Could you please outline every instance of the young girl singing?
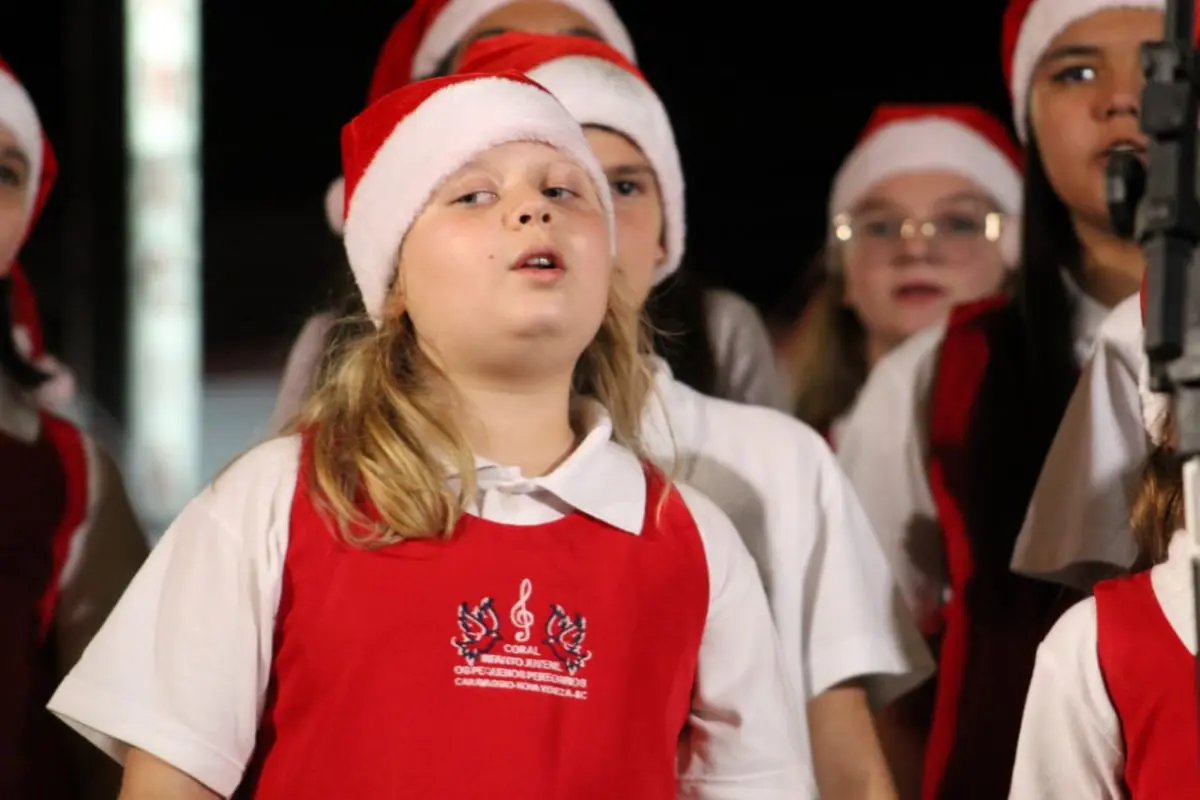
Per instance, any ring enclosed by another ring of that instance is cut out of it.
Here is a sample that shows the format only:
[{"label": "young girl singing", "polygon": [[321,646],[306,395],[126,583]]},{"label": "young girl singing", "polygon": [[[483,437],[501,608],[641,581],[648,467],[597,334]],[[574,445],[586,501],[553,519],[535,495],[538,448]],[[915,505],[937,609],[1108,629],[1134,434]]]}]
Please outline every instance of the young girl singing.
[{"label": "young girl singing", "polygon": [[810,797],[808,772],[766,600],[750,559],[728,520],[703,496],[668,481],[639,457],[639,417],[650,388],[635,311],[613,277],[611,198],[579,127],[548,92],[516,73],[433,79],[387,94],[351,122],[342,135],[347,184],[346,251],[371,327],[346,346],[301,416],[297,433],[260,445],[231,466],[176,520],[78,667],[61,685],[50,708],[125,764],[125,797],[308,797],[535,798]]},{"label": "young girl singing", "polygon": [[1159,0],[1012,0],[1004,21],[1005,64],[1018,132],[1027,147],[1021,269],[1014,291],[956,308],[947,324],[913,337],[876,366],[838,440],[839,454],[900,574],[908,601],[940,646],[937,693],[924,761],[924,796],[989,798],[1008,782],[1020,721],[1019,712],[1038,644],[1058,614],[1074,600],[1059,586],[1015,576],[1010,567],[1015,543],[1038,474],[1099,325],[1112,307],[1138,290],[1144,264],[1138,247],[1117,234],[1109,219],[1104,188],[1106,164],[1114,152],[1144,149],[1137,116],[1143,79],[1139,61],[1141,44],[1161,38],[1163,19]]},{"label": "young girl singing", "polygon": [[[652,322],[656,350],[668,360],[681,380],[704,393],[750,403],[786,409],[788,404],[763,320],[751,304],[732,292],[706,287],[698,274],[682,263],[656,273],[655,288],[645,309]],[[633,45],[627,30],[607,0],[522,1],[494,0],[417,0],[393,28],[378,57],[371,82],[368,102],[417,78],[448,74],[457,69],[467,48],[473,43],[510,31],[577,36],[607,42],[631,61],[635,60]],[[287,358],[269,428],[275,432],[287,424],[303,402],[331,342],[339,313],[324,311],[307,319]],[[343,222],[342,181],[339,177],[328,190],[326,206],[332,230],[340,236]]]},{"label": "young girl singing", "polygon": [[1200,726],[1197,722],[1196,629],[1192,574],[1195,541],[1184,528],[1182,468],[1172,446],[1172,424],[1166,398],[1148,390],[1148,366],[1143,352],[1138,366],[1141,409],[1146,434],[1153,444],[1133,508],[1133,537],[1145,572],[1097,583],[1094,594],[1065,613],[1040,646],[1026,704],[1012,786],[1012,798],[1088,797],[1103,800],[1200,797]]},{"label": "young girl singing", "polygon": [[0,797],[52,799],[113,795],[117,786],[105,772],[107,763],[92,764],[91,752],[73,753],[72,741],[61,738],[61,727],[43,708],[55,683],[73,665],[142,562],[148,550],[113,462],[80,429],[43,409],[39,391],[56,379],[29,348],[31,334],[40,336],[31,295],[15,261],[51,190],[57,167],[31,98],[7,65],[0,61],[0,553],[0,767]]},{"label": "young girl singing", "polygon": [[[677,380],[663,360],[654,361],[657,398],[646,410],[649,451],[660,463],[711,495],[737,524],[765,579],[788,662],[790,678],[805,702],[818,783],[824,797],[890,797],[890,781],[872,729],[868,703],[883,704],[929,674],[930,662],[910,619],[893,615],[893,579],[854,497],[823,442],[813,431],[781,413],[706,397]],[[522,70],[553,92],[585,127],[587,138],[609,178],[616,214],[618,266],[638,302],[645,302],[657,275],[680,260],[685,246],[684,180],[670,121],[661,101],[636,67],[604,44],[580,38],[511,33],[476,43],[463,57],[463,69],[506,68]]]},{"label": "young girl singing", "polygon": [[874,111],[856,145],[835,176],[829,202],[829,238],[824,265],[825,279],[785,356],[794,391],[796,416],[836,440],[836,428],[851,406],[875,363],[911,335],[940,321],[953,305],[978,299],[998,291],[1017,263],[1021,201],[1020,151],[1000,122],[982,109],[968,105],[882,105]]}]

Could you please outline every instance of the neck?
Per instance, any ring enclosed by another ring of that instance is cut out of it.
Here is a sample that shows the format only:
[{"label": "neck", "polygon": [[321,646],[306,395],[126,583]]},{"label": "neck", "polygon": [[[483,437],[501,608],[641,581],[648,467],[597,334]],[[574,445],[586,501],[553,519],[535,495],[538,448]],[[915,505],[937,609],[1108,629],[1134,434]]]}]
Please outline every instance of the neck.
[{"label": "neck", "polygon": [[553,470],[574,448],[577,437],[571,423],[570,404],[570,375],[563,378],[540,381],[527,381],[515,386],[450,377],[459,399],[456,416],[459,429],[475,455],[504,466],[516,466],[527,477],[544,475]]},{"label": "neck", "polygon": [[1083,251],[1081,287],[1092,298],[1110,308],[1139,291],[1145,267],[1144,257],[1137,243],[1116,236],[1111,231],[1076,221],[1074,227]]}]

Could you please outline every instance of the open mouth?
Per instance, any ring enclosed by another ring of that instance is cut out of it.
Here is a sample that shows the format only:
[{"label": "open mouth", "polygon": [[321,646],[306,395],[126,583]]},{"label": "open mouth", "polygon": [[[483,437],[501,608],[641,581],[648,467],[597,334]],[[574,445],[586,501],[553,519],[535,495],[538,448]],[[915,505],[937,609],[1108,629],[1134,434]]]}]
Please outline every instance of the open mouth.
[{"label": "open mouth", "polygon": [[1106,160],[1116,155],[1123,154],[1127,154],[1134,155],[1140,158],[1144,158],[1146,154],[1146,146],[1133,140],[1118,140],[1112,144],[1102,152],[1101,156]]},{"label": "open mouth", "polygon": [[524,254],[514,263],[513,269],[523,271],[546,272],[558,272],[565,271],[561,257],[555,251],[542,249]]},{"label": "open mouth", "polygon": [[930,300],[939,298],[944,295],[944,290],[938,285],[931,283],[918,283],[914,282],[898,286],[893,293],[895,297],[901,300],[912,301]]}]

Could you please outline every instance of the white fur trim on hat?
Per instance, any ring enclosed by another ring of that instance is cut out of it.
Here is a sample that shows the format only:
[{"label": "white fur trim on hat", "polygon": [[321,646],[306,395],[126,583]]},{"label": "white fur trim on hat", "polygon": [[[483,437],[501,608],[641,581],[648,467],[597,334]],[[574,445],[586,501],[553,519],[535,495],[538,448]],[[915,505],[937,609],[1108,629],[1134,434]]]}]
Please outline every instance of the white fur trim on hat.
[{"label": "white fur trim on hat", "polygon": [[887,125],[862,143],[852,152],[835,176],[829,209],[829,219],[849,211],[880,181],[897,174],[921,171],[946,170],[970,179],[995,200],[1007,217],[1000,241],[1001,253],[1007,265],[1015,266],[1019,259],[1019,222],[1022,205],[1022,179],[1018,170],[1001,150],[985,137],[969,127],[948,119],[930,116]]},{"label": "white fur trim on hat", "polygon": [[343,242],[368,314],[378,323],[395,268],[397,253],[407,231],[424,208],[433,192],[450,176],[480,152],[510,141],[542,141],[568,154],[587,170],[597,188],[608,222],[611,249],[615,252],[612,202],[605,175],[592,152],[578,124],[551,94],[531,85],[503,78],[488,77],[452,84],[434,94],[400,122],[380,148],[354,188],[346,217]]},{"label": "white fur trim on hat", "polygon": [[604,126],[626,136],[640,148],[654,170],[659,185],[665,226],[666,258],[655,270],[654,283],[659,283],[677,270],[683,257],[686,234],[685,193],[682,165],[668,114],[659,97],[645,81],[616,64],[595,57],[571,56],[555,60],[531,70],[527,75],[553,93],[580,124]]},{"label": "white fur trim on hat", "polygon": [[14,76],[4,70],[0,70],[0,124],[9,129],[29,161],[30,172],[27,195],[27,204],[30,208],[38,195],[42,164],[43,152],[42,129],[37,112],[32,100],[26,90]]},{"label": "white fur trim on hat", "polygon": [[325,211],[330,229],[339,236],[343,234],[345,221],[344,214],[344,196],[345,182],[344,177],[340,176],[330,184],[325,195]]},{"label": "white fur trim on hat", "polygon": [[[450,0],[438,15],[426,33],[413,57],[412,72],[414,79],[428,77],[434,73],[440,61],[458,45],[460,41],[478,21],[499,8],[512,4],[516,0]],[[608,0],[556,0],[559,4],[571,8],[589,20],[608,44],[632,61],[637,60],[632,40],[625,26]]]},{"label": "white fur trim on hat", "polygon": [[1009,87],[1013,103],[1013,116],[1017,133],[1023,143],[1028,141],[1026,114],[1029,90],[1034,70],[1051,42],[1065,29],[1075,22],[1103,10],[1123,8],[1161,10],[1165,8],[1165,0],[1037,0],[1028,10],[1022,24],[1014,51]]}]

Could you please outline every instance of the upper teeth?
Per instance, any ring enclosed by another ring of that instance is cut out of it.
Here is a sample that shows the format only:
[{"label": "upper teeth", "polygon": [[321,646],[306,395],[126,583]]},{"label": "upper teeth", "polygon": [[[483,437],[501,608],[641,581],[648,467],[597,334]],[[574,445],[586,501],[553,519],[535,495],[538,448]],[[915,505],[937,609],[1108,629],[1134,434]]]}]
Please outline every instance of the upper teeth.
[{"label": "upper teeth", "polygon": [[1114,151],[1135,151],[1138,149],[1135,145],[1126,143],[1115,144],[1111,149]]},{"label": "upper teeth", "polygon": [[529,265],[539,267],[549,267],[553,266],[553,260],[546,256],[538,256],[529,259],[526,263]]}]

